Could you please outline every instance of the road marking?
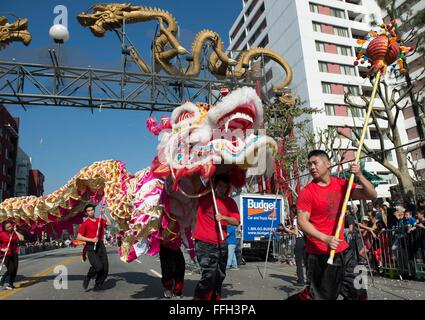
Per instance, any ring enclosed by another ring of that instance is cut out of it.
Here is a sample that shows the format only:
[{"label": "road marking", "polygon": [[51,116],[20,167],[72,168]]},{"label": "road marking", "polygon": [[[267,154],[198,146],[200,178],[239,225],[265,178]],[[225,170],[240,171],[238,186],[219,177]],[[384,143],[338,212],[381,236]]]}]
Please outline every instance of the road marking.
[{"label": "road marking", "polygon": [[151,272],[157,276],[157,277],[162,278],[162,275],[160,274],[156,271],[152,269],[150,269]]},{"label": "road marking", "polygon": [[11,291],[6,291],[0,292],[0,300],[2,300],[18,293],[25,289],[25,288],[38,281],[43,277],[44,277],[52,273],[56,267],[56,266],[63,265],[67,265],[69,264],[78,258],[74,256],[63,260],[52,266],[43,270],[31,277],[31,279],[17,283],[17,287],[15,290]]},{"label": "road marking", "polygon": [[142,263],[140,260],[136,259],[136,263],[137,261],[139,264],[143,264]]}]

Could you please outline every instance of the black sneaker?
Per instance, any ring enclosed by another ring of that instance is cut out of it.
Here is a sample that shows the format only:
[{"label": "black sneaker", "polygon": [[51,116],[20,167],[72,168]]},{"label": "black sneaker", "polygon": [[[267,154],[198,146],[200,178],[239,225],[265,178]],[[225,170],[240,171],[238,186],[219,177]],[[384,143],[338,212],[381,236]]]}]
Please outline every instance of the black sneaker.
[{"label": "black sneaker", "polygon": [[96,285],[93,287],[93,291],[102,291],[103,289],[101,285]]},{"label": "black sneaker", "polygon": [[8,290],[14,290],[15,288],[13,285],[7,284],[5,288]]},{"label": "black sneaker", "polygon": [[83,286],[84,290],[87,290],[90,280],[87,276],[86,276],[83,281]]}]

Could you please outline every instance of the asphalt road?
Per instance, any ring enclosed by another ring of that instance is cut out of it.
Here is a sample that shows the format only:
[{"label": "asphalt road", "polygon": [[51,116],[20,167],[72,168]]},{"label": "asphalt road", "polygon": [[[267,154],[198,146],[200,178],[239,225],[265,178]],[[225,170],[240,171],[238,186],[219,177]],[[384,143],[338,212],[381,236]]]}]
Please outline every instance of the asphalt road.
[{"label": "asphalt road", "polygon": [[[116,248],[108,248],[109,260],[109,276],[104,286],[106,290],[95,292],[91,289],[95,281],[90,282],[89,290],[85,292],[82,287],[82,281],[89,268],[89,262],[82,263],[80,259],[81,248],[65,248],[21,257],[16,284],[17,289],[10,291],[0,288],[0,300],[94,300],[163,299],[163,289],[161,283],[161,274],[159,258],[144,256],[132,263],[126,264],[119,260]],[[277,262],[267,263],[266,275],[263,279],[265,262],[249,262],[238,270],[229,270],[223,285],[223,299],[230,300],[281,300],[301,289],[294,286],[296,280],[295,267]],[[423,300],[425,296],[425,287],[423,282],[374,278],[374,287],[369,277],[369,298],[381,300]],[[189,265],[186,271],[185,286],[183,292],[185,301],[191,299],[200,274]]]}]

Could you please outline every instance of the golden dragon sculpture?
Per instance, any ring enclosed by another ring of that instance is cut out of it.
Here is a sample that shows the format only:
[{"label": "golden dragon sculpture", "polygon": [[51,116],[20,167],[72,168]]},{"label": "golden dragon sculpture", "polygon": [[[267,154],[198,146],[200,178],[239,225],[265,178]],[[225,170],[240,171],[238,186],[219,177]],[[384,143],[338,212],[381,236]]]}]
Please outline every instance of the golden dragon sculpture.
[{"label": "golden dragon sculpture", "polygon": [[[192,77],[198,76],[201,70],[202,51],[203,45],[210,41],[213,50],[209,58],[209,71],[218,78],[231,77],[243,78],[248,71],[247,67],[251,61],[262,56],[269,58],[279,64],[286,71],[286,77],[281,83],[274,87],[275,92],[280,92],[292,82],[292,69],[284,58],[269,48],[252,48],[241,53],[237,61],[229,57],[225,52],[224,44],[218,33],[210,30],[204,30],[198,33],[193,41],[191,53],[182,46],[177,38],[178,25],[176,20],[171,13],[161,9],[139,6],[134,6],[130,4],[98,4],[91,7],[93,13],[80,13],[77,18],[80,24],[89,28],[96,37],[103,37],[107,31],[112,31],[119,28],[125,23],[135,23],[151,21],[159,21],[159,33],[154,40],[155,72],[163,70],[167,73],[173,75]],[[172,59],[182,54],[190,54],[192,57],[186,70],[181,70],[172,64]],[[134,48],[130,48],[130,55],[142,71],[148,73],[153,72]]]},{"label": "golden dragon sculpture", "polygon": [[20,41],[27,45],[31,42],[31,35],[27,29],[28,25],[28,19],[17,18],[15,22],[11,23],[8,20],[5,16],[0,16],[0,49],[8,44],[13,41]]}]

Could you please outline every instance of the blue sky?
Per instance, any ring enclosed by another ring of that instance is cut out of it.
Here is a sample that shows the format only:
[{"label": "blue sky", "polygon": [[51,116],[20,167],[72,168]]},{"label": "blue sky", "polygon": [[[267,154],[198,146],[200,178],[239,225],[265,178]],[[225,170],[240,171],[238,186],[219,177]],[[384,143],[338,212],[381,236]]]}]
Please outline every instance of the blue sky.
[{"label": "blue sky", "polygon": [[[83,167],[97,161],[109,159],[118,159],[127,163],[127,169],[133,173],[149,165],[156,152],[157,139],[146,130],[145,123],[148,113],[141,111],[119,111],[105,110],[92,112],[88,109],[49,107],[34,107],[28,106],[25,112],[21,106],[9,105],[6,107],[12,115],[20,118],[20,146],[32,159],[34,168],[41,170],[46,175],[45,194],[50,193],[63,185]],[[17,61],[39,63],[50,63],[47,49],[56,47],[47,33],[55,18],[54,7],[58,5],[65,5],[68,10],[68,24],[70,39],[62,48],[64,65],[73,66],[87,66],[118,69],[120,62],[120,52],[118,38],[110,32],[103,39],[95,38],[89,30],[79,25],[76,19],[78,14],[88,9],[92,5],[102,1],[82,1],[68,0],[62,1],[0,0],[0,13],[9,12],[29,19],[29,29],[33,37],[32,42],[28,48],[19,43],[13,43],[4,50],[0,51],[0,60],[10,60],[14,57]],[[184,47],[190,48],[196,33],[204,29],[211,29],[221,34],[226,46],[228,45],[228,31],[242,8],[242,0],[224,0],[206,1],[186,0],[182,1],[170,0],[132,2],[133,5],[153,6],[170,11],[177,20],[180,27],[180,38]],[[132,25],[128,30],[129,36],[139,50],[148,49],[156,26],[154,22]],[[161,114],[152,114],[158,118]]]}]

